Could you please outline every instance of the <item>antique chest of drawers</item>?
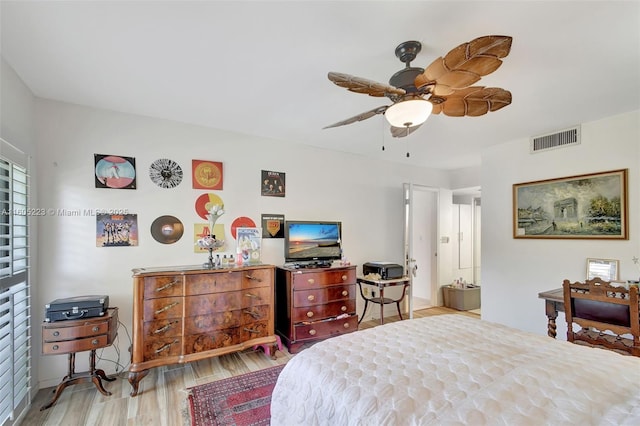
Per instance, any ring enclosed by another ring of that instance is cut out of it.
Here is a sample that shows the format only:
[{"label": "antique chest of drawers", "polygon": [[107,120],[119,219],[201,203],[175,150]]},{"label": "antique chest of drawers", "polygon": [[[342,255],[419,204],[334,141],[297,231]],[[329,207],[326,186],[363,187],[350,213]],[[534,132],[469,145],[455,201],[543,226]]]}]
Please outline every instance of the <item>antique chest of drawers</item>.
[{"label": "antique chest of drawers", "polygon": [[274,268],[271,264],[220,269],[203,269],[199,267],[134,269],[134,286],[132,362],[129,372],[129,381],[133,388],[131,396],[137,395],[139,382],[151,368],[164,365],[189,362],[237,351],[256,345],[275,344],[273,309],[274,303]]},{"label": "antique chest of drawers", "polygon": [[354,331],[356,331],[358,320],[356,312],[356,266],[302,269],[276,268],[276,331],[288,348],[290,353],[296,353],[304,343]]}]

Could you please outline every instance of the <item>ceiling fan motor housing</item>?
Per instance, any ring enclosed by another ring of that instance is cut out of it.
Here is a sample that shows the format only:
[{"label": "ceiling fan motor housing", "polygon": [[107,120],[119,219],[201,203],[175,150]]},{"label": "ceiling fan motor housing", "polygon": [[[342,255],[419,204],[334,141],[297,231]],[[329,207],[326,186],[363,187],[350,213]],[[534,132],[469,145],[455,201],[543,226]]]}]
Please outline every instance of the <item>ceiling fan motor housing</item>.
[{"label": "ceiling fan motor housing", "polygon": [[404,89],[408,93],[414,93],[418,91],[415,85],[415,78],[425,70],[423,68],[413,67],[407,67],[395,73],[389,80],[389,84],[395,87]]}]

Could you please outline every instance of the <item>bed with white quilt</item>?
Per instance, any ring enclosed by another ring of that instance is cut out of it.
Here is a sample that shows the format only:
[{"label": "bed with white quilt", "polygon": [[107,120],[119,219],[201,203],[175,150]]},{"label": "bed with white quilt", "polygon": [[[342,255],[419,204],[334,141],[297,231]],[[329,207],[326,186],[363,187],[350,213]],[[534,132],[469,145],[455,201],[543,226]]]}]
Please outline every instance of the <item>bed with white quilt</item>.
[{"label": "bed with white quilt", "polygon": [[333,425],[635,425],[640,425],[640,358],[621,355],[611,351],[581,346],[485,321],[452,314],[395,322],[318,342],[292,358],[281,372],[272,395],[271,410],[271,425]]}]

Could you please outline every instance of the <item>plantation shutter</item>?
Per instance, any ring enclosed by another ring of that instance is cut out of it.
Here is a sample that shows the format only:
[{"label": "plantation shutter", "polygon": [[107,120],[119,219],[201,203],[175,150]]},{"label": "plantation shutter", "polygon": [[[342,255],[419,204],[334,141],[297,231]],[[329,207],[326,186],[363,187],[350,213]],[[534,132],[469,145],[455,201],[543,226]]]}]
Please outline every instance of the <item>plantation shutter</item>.
[{"label": "plantation shutter", "polygon": [[17,410],[27,407],[30,399],[31,361],[31,328],[29,266],[29,224],[28,217],[29,177],[27,171],[27,160],[25,155],[0,138],[0,425],[16,419]]}]

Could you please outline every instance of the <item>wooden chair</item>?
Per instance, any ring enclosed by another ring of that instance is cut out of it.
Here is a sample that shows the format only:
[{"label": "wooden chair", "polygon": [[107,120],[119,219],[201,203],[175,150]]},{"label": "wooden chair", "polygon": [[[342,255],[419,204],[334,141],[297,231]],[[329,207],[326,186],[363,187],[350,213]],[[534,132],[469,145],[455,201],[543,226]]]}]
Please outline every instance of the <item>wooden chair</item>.
[{"label": "wooden chair", "polygon": [[[638,287],[632,285],[629,289],[613,286],[597,277],[584,283],[576,282],[572,283],[568,280],[563,281],[565,313],[567,322],[567,341],[608,349],[628,355],[640,356],[640,328]],[[582,328],[577,332],[573,329],[575,323]]]}]

